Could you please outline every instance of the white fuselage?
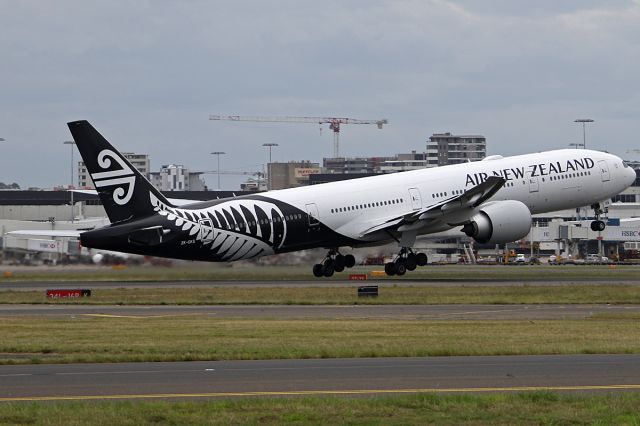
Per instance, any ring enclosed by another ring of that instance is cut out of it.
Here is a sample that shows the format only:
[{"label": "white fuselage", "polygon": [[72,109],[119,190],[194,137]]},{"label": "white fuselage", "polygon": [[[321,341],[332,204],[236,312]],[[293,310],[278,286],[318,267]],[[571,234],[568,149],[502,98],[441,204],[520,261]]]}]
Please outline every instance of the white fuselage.
[{"label": "white fuselage", "polygon": [[[367,224],[376,225],[387,219],[409,211],[423,209],[457,195],[481,183],[487,176],[496,175],[505,178],[506,184],[489,201],[518,200],[528,206],[532,214],[584,206],[605,200],[619,193],[629,186],[635,178],[633,170],[624,166],[621,159],[613,155],[597,151],[565,149],[433,168],[270,192],[264,195],[292,205],[315,216],[323,223],[335,231],[350,238],[361,239],[360,234]],[[437,232],[451,227],[444,226],[437,229],[422,228],[421,233]]]}]

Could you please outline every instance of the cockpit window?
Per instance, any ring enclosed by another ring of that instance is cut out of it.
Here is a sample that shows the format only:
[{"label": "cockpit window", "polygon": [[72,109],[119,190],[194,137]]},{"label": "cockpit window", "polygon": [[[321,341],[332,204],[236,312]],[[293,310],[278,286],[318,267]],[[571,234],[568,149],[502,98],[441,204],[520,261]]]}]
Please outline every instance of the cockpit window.
[{"label": "cockpit window", "polygon": [[624,167],[624,168],[628,168],[630,167],[628,163],[626,161],[622,161],[622,163]]}]

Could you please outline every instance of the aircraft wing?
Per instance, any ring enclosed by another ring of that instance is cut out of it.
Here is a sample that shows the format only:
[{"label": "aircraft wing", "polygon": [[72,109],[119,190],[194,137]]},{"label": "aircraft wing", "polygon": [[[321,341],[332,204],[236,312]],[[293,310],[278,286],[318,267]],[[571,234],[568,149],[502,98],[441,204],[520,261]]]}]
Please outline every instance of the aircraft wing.
[{"label": "aircraft wing", "polygon": [[[460,218],[464,217],[464,213],[468,213],[493,196],[505,183],[505,179],[498,176],[490,176],[482,183],[466,191],[462,194],[445,199],[419,210],[409,212],[399,216],[397,215],[389,218],[364,230],[360,235],[362,237],[380,231],[404,231],[421,228],[426,225],[431,221],[441,220],[446,223],[462,224],[464,221],[460,222]],[[446,222],[449,217],[453,222]]]}]

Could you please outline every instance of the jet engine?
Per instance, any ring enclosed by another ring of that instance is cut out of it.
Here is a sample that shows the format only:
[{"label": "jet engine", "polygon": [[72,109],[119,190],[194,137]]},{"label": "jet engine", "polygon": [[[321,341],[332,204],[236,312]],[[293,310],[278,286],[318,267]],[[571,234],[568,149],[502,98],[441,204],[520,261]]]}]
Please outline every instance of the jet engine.
[{"label": "jet engine", "polygon": [[491,203],[481,207],[479,212],[471,218],[470,222],[464,225],[462,232],[473,238],[478,242],[483,244],[488,243],[501,244],[515,241],[525,236],[529,233],[531,226],[531,212],[525,204],[519,201],[513,200],[507,200]]}]

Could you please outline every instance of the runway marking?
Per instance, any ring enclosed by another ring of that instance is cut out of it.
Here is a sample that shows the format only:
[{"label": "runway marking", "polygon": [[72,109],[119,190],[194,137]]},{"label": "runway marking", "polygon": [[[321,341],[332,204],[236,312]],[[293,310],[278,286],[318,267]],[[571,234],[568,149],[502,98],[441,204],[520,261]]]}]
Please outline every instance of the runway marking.
[{"label": "runway marking", "polygon": [[103,314],[79,314],[79,316],[93,317],[106,318],[117,318],[138,319],[142,319],[153,318],[154,316],[129,315],[125,315]]},{"label": "runway marking", "polygon": [[640,390],[640,384],[622,384],[618,385],[587,385],[565,386],[538,386],[504,387],[458,388],[388,389],[346,390],[273,391],[239,392],[184,393],[149,394],[93,395],[63,396],[38,396],[16,397],[0,397],[0,402],[39,401],[93,400],[134,399],[186,398],[227,397],[276,396],[311,396],[334,395],[360,395],[426,393],[475,393],[498,392],[522,392],[545,391],[579,391],[602,390]]},{"label": "runway marking", "polygon": [[78,316],[94,317],[105,318],[115,318],[138,319],[161,318],[171,317],[184,316],[193,316],[199,314],[182,314],[160,315],[126,315],[104,314],[78,314]]}]

